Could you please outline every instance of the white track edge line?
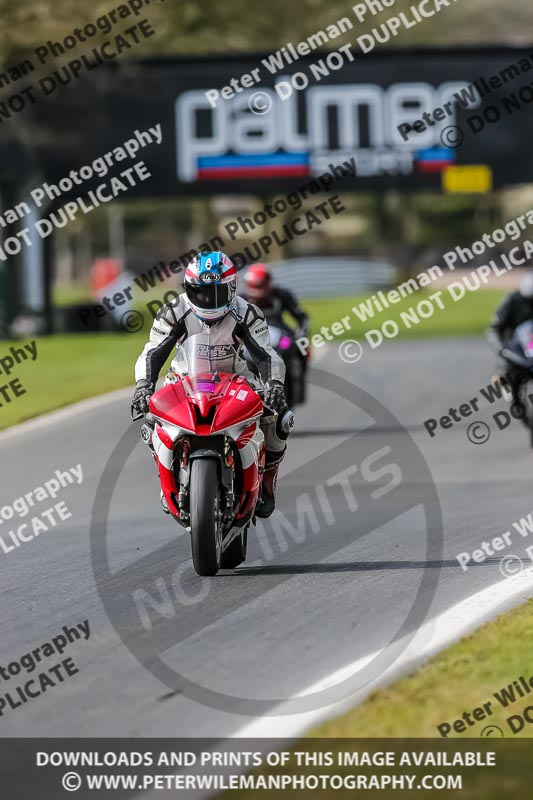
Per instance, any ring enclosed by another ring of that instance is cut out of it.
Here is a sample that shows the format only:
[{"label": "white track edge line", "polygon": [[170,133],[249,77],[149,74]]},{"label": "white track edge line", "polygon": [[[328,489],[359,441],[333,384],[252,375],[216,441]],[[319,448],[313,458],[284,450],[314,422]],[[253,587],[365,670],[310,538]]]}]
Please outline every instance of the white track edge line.
[{"label": "white track edge line", "polygon": [[89,412],[109,403],[128,397],[133,391],[133,387],[126,387],[91,397],[74,403],[11,426],[0,432],[0,443],[16,436],[34,432],[63,422],[82,413]]},{"label": "white track edge line", "polygon": [[[352,696],[329,707],[314,710],[300,715],[282,716],[286,702],[279,705],[280,715],[257,718],[232,734],[230,738],[293,737],[301,735],[318,722],[330,718],[355,707],[377,688],[382,688],[415,669],[433,655],[441,651],[502,613],[533,596],[533,566],[514,578],[502,580],[457,603],[423,625],[419,630],[410,645],[391,667],[372,683]],[[303,691],[298,696],[314,693],[353,674],[379,653],[373,653],[357,660],[323,678]]]}]

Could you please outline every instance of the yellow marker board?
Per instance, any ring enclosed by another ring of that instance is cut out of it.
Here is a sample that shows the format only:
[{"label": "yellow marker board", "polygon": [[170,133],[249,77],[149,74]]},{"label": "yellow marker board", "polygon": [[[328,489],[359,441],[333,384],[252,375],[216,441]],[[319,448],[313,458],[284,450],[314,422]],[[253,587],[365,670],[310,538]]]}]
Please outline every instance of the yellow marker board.
[{"label": "yellow marker board", "polygon": [[492,169],[487,165],[478,164],[480,165],[459,165],[446,167],[442,174],[442,180],[443,190],[447,193],[461,193],[465,194],[476,193],[487,193],[491,191],[493,186],[493,176]]}]

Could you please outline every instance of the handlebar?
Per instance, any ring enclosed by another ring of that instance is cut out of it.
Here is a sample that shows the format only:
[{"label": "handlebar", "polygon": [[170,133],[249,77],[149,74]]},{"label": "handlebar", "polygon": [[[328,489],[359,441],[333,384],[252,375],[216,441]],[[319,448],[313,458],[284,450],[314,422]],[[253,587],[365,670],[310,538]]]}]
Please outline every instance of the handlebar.
[{"label": "handlebar", "polygon": [[151,412],[147,412],[146,414],[140,413],[136,415],[133,414],[133,405],[131,408],[132,421],[137,421],[144,418],[149,424],[153,424],[155,421],[155,419]]},{"label": "handlebar", "polygon": [[[293,412],[287,406],[284,411],[279,413],[281,414],[280,425],[284,433],[290,434],[294,428],[295,420]],[[132,405],[131,409],[132,421],[137,421],[144,418],[145,422],[149,424],[155,424],[155,418],[149,410],[146,414],[140,413],[134,415]],[[256,387],[255,391],[264,403],[265,390],[261,387]],[[275,411],[268,406],[266,406],[270,411]]]}]

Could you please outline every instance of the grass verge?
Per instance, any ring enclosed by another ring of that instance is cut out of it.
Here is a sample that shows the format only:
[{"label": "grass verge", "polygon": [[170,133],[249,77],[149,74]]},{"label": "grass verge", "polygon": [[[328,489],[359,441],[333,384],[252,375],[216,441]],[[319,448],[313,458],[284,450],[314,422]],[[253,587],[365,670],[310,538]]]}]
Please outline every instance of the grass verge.
[{"label": "grass verge", "polygon": [[[340,717],[322,724],[311,731],[309,737],[341,738],[346,737],[369,738],[442,738],[436,726],[447,723],[452,726],[448,738],[469,738],[480,737],[483,730],[492,725],[497,726],[503,731],[505,738],[533,738],[533,723],[526,722],[515,734],[507,721],[509,717],[522,717],[527,706],[532,706],[530,716],[533,721],[533,690],[522,697],[515,691],[516,700],[504,707],[498,699],[504,689],[522,676],[533,684],[533,630],[531,626],[533,599],[524,605],[501,616],[433,658],[414,674],[372,694],[362,705]],[[464,720],[465,730],[453,731],[454,721],[461,719],[464,712],[471,713],[489,701],[491,705],[483,720],[475,721],[470,725]],[[513,723],[517,730],[521,724],[516,718]]]},{"label": "grass verge", "polygon": [[[3,385],[18,377],[26,393],[3,405],[0,409],[0,429],[4,429],[14,424],[83,399],[133,384],[133,366],[141,350],[145,338],[142,334],[97,334],[63,335],[52,337],[41,337],[37,339],[37,359],[33,361],[28,360],[15,367],[9,376],[1,375]],[[23,342],[0,342],[0,354],[6,354],[10,346],[22,347]]]},{"label": "grass verge", "polygon": [[409,329],[401,322],[400,315],[423,300],[427,300],[435,290],[430,290],[421,290],[415,294],[405,298],[399,303],[391,306],[383,312],[377,314],[367,322],[362,322],[352,311],[352,307],[368,299],[371,295],[367,294],[356,297],[329,298],[322,300],[307,300],[302,303],[310,315],[312,326],[312,333],[320,332],[322,326],[330,327],[333,322],[349,317],[350,329],[344,334],[344,338],[361,338],[368,329],[378,328],[385,321],[391,319],[397,321],[400,328],[399,337],[408,338],[479,335],[486,331],[495,310],[507,292],[497,289],[486,289],[467,294],[462,300],[455,303],[445,289],[441,297],[445,308],[441,310],[435,306],[435,313],[428,319],[421,319],[420,324],[414,324]]}]

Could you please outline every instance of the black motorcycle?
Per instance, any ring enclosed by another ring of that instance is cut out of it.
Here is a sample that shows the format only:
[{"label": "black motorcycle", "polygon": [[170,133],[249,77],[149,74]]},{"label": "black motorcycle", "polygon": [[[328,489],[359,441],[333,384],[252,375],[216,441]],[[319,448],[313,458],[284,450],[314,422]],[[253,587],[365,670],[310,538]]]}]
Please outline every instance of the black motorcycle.
[{"label": "black motorcycle", "polygon": [[530,431],[530,443],[533,448],[533,384],[533,321],[526,321],[517,327],[513,334],[501,351],[501,356],[509,365],[512,378],[518,384],[518,395],[524,409],[522,413],[515,415],[521,418]]},{"label": "black motorcycle", "polygon": [[[297,333],[282,321],[267,319],[271,345],[284,361],[286,371],[285,380],[285,395],[288,407],[293,408],[306,402],[306,384],[305,380],[306,364],[308,356],[302,354],[296,343]],[[248,353],[245,354],[250,370],[255,371],[255,366]]]},{"label": "black motorcycle", "polygon": [[307,356],[302,353],[296,344],[297,336],[295,331],[282,322],[267,320],[270,334],[271,345],[282,358],[285,364],[286,371],[285,384],[285,395],[289,409],[306,402],[306,387],[305,376]]}]

